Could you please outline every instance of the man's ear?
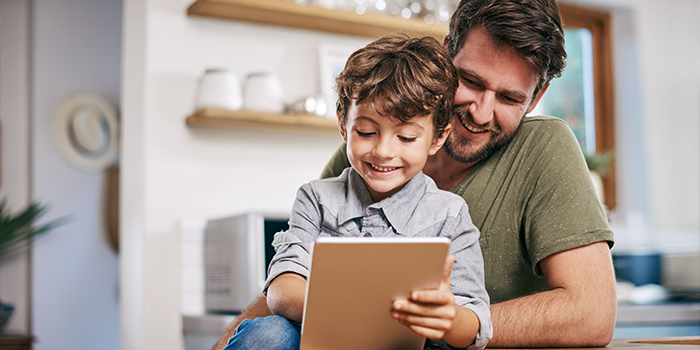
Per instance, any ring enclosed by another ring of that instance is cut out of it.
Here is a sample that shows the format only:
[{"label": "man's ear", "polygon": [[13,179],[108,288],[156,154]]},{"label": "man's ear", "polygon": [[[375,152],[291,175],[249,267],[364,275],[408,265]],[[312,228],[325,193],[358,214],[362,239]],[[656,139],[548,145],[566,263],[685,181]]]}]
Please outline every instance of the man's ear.
[{"label": "man's ear", "polygon": [[445,128],[441,136],[439,137],[434,138],[429,151],[429,155],[433,155],[437,153],[437,152],[444,144],[450,133],[452,129],[452,124],[448,124]]},{"label": "man's ear", "polygon": [[443,38],[443,47],[447,49],[448,41],[450,37],[450,33],[448,32]]},{"label": "man's ear", "polygon": [[346,132],[345,127],[343,124],[341,120],[341,116],[339,115],[337,115],[338,124],[338,128],[343,141],[347,143],[347,130]]},{"label": "man's ear", "polygon": [[527,114],[529,114],[534,109],[541,98],[547,90],[550,85],[549,83],[541,89],[535,97],[531,103],[526,113]]}]

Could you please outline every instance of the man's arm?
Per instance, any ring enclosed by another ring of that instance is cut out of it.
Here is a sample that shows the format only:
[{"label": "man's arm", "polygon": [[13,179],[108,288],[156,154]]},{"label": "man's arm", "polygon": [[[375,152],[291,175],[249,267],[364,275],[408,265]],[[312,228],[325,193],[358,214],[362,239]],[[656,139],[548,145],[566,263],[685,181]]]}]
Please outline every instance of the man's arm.
[{"label": "man's arm", "polygon": [[228,341],[233,335],[238,325],[246,319],[253,319],[257,317],[264,317],[272,315],[267,305],[267,300],[265,296],[262,295],[255,300],[239,315],[234,320],[221,335],[210,350],[222,350],[227,345]]},{"label": "man's arm", "polygon": [[274,314],[279,315],[294,321],[300,322],[303,314],[303,308],[306,279],[298,274],[292,273],[284,273],[273,280],[268,289],[268,298],[261,296],[250,305],[234,320],[220,336],[215,344],[210,350],[221,350],[227,345],[228,341],[233,335],[237,327],[243,320],[269,316]]},{"label": "man's arm", "polygon": [[557,253],[542,260],[540,266],[551,290],[491,305],[491,310],[494,333],[488,347],[567,347],[606,346],[612,338],[616,315],[616,304],[615,279],[611,256],[607,242],[599,242]]}]

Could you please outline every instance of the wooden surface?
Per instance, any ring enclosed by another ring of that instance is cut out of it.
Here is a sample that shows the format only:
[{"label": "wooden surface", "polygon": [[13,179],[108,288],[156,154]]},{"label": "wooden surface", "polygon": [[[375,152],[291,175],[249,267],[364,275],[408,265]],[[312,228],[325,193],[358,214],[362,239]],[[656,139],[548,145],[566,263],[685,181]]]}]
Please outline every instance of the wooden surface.
[{"label": "wooden surface", "polygon": [[232,111],[210,108],[206,108],[198,111],[186,118],[186,124],[191,127],[232,128],[274,129],[288,131],[297,131],[317,133],[335,134],[339,135],[338,128],[336,120],[318,116],[306,114],[298,115],[285,115],[271,114],[243,111]]},{"label": "wooden surface", "polygon": [[426,24],[422,19],[405,19],[393,16],[368,13],[361,15],[354,12],[327,9],[313,6],[306,6],[288,2],[268,0],[197,0],[188,8],[187,15],[211,17],[271,25],[275,25],[335,33],[340,34],[376,38],[392,33],[401,32],[414,36],[433,36],[441,42],[448,30],[446,26]]},{"label": "wooden surface", "polygon": [[24,335],[10,334],[0,334],[0,350],[31,350],[32,348],[33,337]]},{"label": "wooden surface", "polygon": [[642,344],[654,344],[687,345],[695,345],[700,346],[700,338],[691,338],[687,339],[683,339],[665,340],[643,340],[629,341],[629,343]]},{"label": "wooden surface", "polygon": [[[606,347],[602,348],[565,348],[569,350],[579,349],[584,350],[598,349],[617,350],[700,350],[700,336],[692,336],[690,337],[677,337],[655,338],[629,338],[613,339],[611,343]],[[546,350],[544,349],[536,349],[539,350]]]}]

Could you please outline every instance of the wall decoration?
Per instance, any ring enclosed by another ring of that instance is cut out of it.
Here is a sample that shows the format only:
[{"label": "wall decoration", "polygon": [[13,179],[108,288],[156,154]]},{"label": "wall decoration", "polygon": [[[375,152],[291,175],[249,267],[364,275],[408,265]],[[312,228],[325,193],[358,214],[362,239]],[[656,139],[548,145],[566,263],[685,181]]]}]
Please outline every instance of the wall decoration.
[{"label": "wall decoration", "polygon": [[83,171],[103,171],[115,163],[118,153],[119,130],[117,112],[114,106],[106,99],[98,95],[87,93],[78,93],[69,97],[59,106],[54,123],[54,135],[59,152],[64,160],[76,169]]}]

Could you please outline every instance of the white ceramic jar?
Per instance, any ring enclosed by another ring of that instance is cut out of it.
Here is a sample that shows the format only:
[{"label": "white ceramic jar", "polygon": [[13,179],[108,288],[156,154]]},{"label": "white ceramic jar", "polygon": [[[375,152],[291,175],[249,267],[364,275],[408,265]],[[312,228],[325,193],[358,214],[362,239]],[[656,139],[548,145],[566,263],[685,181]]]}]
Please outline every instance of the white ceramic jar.
[{"label": "white ceramic jar", "polygon": [[248,75],[244,84],[244,99],[243,108],[246,110],[265,113],[283,113],[285,105],[285,99],[281,83],[277,75],[271,72],[256,72]]},{"label": "white ceramic jar", "polygon": [[209,108],[216,108],[230,110],[239,110],[242,106],[242,93],[240,81],[234,73],[223,69],[207,69],[200,82],[196,105],[196,109]]}]

